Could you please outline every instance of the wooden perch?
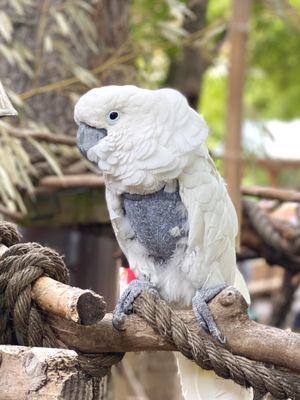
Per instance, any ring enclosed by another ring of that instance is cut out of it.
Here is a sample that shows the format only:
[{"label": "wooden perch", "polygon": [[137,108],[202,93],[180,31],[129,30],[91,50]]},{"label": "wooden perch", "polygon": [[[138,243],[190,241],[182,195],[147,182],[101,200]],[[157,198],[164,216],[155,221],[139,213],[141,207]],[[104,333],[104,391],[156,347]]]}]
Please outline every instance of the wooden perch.
[{"label": "wooden perch", "polygon": [[240,260],[251,258],[264,258],[269,265],[279,265],[293,273],[298,273],[300,270],[300,260],[298,246],[298,232],[296,227],[288,221],[280,220],[273,210],[271,214],[260,207],[255,205],[252,214],[255,213],[255,217],[250,215],[246,208],[247,203],[244,203],[241,236],[241,252],[237,255]]},{"label": "wooden perch", "polygon": [[[87,291],[59,284],[50,278],[43,277],[37,280],[32,289],[32,297],[41,308],[47,312],[47,319],[59,338],[66,346],[85,353],[172,350],[176,350],[173,346],[158,335],[154,331],[147,323],[136,315],[128,316],[125,323],[125,331],[120,332],[112,327],[112,314],[107,314],[103,320],[93,325],[81,325],[75,322],[91,323],[102,317],[104,310],[103,298],[89,291],[88,300],[80,302],[80,292],[85,296]],[[247,305],[241,294],[233,288],[227,288],[211,301],[210,308],[217,324],[223,336],[227,339],[226,346],[231,352],[254,360],[272,364],[290,369],[300,373],[300,335],[256,323],[248,318]],[[199,328],[192,311],[176,311],[177,315],[184,320],[190,329],[195,331],[200,335],[207,337],[207,333]],[[0,245],[0,256],[6,249],[5,245]],[[91,313],[91,304],[96,307]],[[94,312],[99,316],[94,317]]]},{"label": "wooden perch", "polygon": [[300,202],[300,193],[299,191],[291,190],[280,189],[272,187],[271,187],[250,186],[252,187],[242,187],[241,191],[243,195],[262,198],[267,199],[277,200],[281,201]]},{"label": "wooden perch", "polygon": [[83,290],[79,288],[69,286],[56,281],[48,277],[40,277],[33,286],[31,294],[33,299],[42,309],[48,313],[57,315],[79,324],[88,325],[94,324],[104,317],[106,308],[106,304],[102,296],[99,295],[90,290]]},{"label": "wooden perch", "polygon": [[[259,324],[249,319],[247,312],[247,306],[240,293],[231,288],[227,288],[210,303],[210,308],[221,332],[227,339],[226,346],[231,352],[254,360],[273,364],[277,366],[285,367],[300,373],[300,335]],[[112,327],[112,314],[107,314],[101,322],[91,326],[83,326],[56,316],[48,314],[48,321],[60,339],[69,347],[82,352],[89,352],[93,353],[112,352],[175,350],[175,348],[155,333],[153,329],[143,320],[135,315],[127,316],[125,324],[125,331],[120,332]],[[194,318],[193,311],[176,311],[177,315],[184,320],[191,330],[196,330],[199,334],[207,337],[207,333],[200,329]],[[39,296],[39,305],[43,308],[43,298]]]},{"label": "wooden perch", "polygon": [[[59,339],[68,347],[82,353],[120,353],[132,351],[172,351],[177,350],[172,341],[167,341],[159,335],[141,318],[136,315],[131,315],[126,318],[124,332],[117,331],[112,325],[112,314],[107,314],[103,320],[91,325],[81,325],[77,322],[86,323],[91,323],[98,319],[93,317],[87,322],[81,316],[81,311],[78,307],[78,293],[87,292],[65,285],[61,285],[49,278],[44,277],[38,279],[33,285],[31,293],[33,298],[40,308],[46,311],[46,319]],[[226,339],[226,348],[232,353],[256,361],[272,364],[276,367],[282,367],[300,374],[300,335],[256,323],[248,318],[246,301],[237,290],[231,287],[222,291],[209,305],[215,320],[222,334]],[[196,322],[192,311],[174,311],[191,333],[191,338],[197,335],[209,340],[213,340]],[[100,304],[99,297],[91,291],[86,304],[83,300],[83,305],[87,304],[87,308],[83,307],[85,319],[91,304]],[[142,296],[134,302],[134,309],[142,316],[144,304]],[[5,250],[5,245],[0,245],[0,253]],[[74,294],[75,304],[72,300],[72,294]],[[74,306],[77,310],[74,315]],[[176,325],[175,318],[172,323]],[[103,307],[100,314],[103,315]]]}]

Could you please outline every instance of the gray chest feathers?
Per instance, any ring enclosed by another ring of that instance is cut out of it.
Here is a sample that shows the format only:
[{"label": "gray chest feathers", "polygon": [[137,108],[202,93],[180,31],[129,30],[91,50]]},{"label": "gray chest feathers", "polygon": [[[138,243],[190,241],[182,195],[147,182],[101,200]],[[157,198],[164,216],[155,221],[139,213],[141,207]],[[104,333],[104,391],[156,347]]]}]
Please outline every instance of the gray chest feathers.
[{"label": "gray chest feathers", "polygon": [[167,192],[163,189],[150,195],[144,195],[130,194],[126,193],[122,195],[123,205],[124,211],[136,236],[137,240],[146,248],[150,256],[154,258],[157,263],[163,264],[171,258],[178,246],[184,246],[186,241],[182,238],[187,238],[188,232],[187,211],[181,200],[178,188],[175,192]]}]

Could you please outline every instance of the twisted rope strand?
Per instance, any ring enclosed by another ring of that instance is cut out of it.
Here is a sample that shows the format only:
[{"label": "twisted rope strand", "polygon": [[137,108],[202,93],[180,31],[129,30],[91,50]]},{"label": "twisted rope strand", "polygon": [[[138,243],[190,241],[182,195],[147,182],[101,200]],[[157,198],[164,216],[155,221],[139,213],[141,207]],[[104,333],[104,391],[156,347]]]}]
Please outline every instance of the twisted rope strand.
[{"label": "twisted rope strand", "polygon": [[240,356],[234,355],[222,346],[211,339],[200,336],[198,332],[189,328],[185,322],[177,315],[173,311],[165,302],[153,294],[147,293],[142,293],[136,300],[134,304],[134,312],[152,326],[152,328],[187,357],[192,360],[203,369],[212,370],[219,376],[225,379],[231,379],[240,385],[246,387],[252,387],[258,392],[263,394],[270,393],[278,399],[300,399],[300,376],[271,366],[267,366],[262,363],[250,360]]},{"label": "twisted rope strand", "polygon": [[[68,282],[68,271],[62,259],[55,251],[45,248],[37,243],[17,244],[20,238],[12,224],[0,223],[0,242],[9,247],[0,259],[0,315],[0,343],[17,343],[29,346],[66,347],[56,336],[47,322],[42,311],[31,301],[31,288],[35,281],[42,276],[47,276],[64,283]],[[208,337],[200,336],[198,331],[189,328],[183,320],[161,299],[148,293],[142,293],[134,304],[134,312],[145,320],[166,340],[174,345],[187,357],[193,360],[203,369],[214,370],[217,375],[225,379],[231,379],[245,387],[253,387],[255,391],[263,394],[270,393],[278,399],[300,399],[300,377],[285,370],[279,369],[235,355]],[[79,354],[79,361],[83,369],[93,376],[102,376],[106,374],[111,366],[121,360],[123,353],[107,353],[103,354]]]},{"label": "twisted rope strand", "polygon": [[[36,280],[43,276],[51,277],[57,281],[67,284],[69,280],[69,273],[61,256],[53,250],[36,243],[27,243],[19,244],[20,236],[13,224],[0,221],[0,242],[9,248],[0,259],[0,344],[17,344],[29,346],[65,348],[67,347],[58,339],[44,317],[43,312],[34,303],[31,298],[31,289]],[[124,353],[108,353],[106,354],[79,354],[79,361],[82,368],[92,376],[103,376],[107,374],[111,366],[120,361]]]}]

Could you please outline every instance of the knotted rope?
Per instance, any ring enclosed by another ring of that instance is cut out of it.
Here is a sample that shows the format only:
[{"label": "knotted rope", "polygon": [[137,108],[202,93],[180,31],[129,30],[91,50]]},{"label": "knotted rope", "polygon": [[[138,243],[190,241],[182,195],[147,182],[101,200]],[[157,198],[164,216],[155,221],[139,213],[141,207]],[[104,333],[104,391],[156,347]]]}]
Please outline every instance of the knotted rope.
[{"label": "knotted rope", "polygon": [[298,243],[297,239],[299,238],[295,237],[295,243],[286,240],[276,228],[272,222],[272,221],[261,207],[258,206],[255,202],[247,200],[243,200],[243,207],[248,217],[251,224],[255,230],[259,235],[265,244],[269,246],[275,251],[280,254],[283,254],[287,257],[296,262],[300,262]]},{"label": "knotted rope", "polygon": [[[62,258],[54,251],[35,243],[18,244],[19,237],[14,227],[10,224],[0,222],[0,242],[9,248],[0,259],[0,312],[0,343],[18,343],[23,345],[67,348],[64,344],[57,338],[45,319],[42,311],[31,301],[31,285],[42,276],[48,276],[65,284],[68,280],[68,272]],[[231,379],[240,385],[246,387],[252,387],[260,394],[270,393],[278,399],[300,399],[300,376],[283,369],[280,369],[234,355],[209,337],[200,336],[198,330],[192,330],[186,324],[163,300],[153,294],[142,293],[136,300],[133,306],[134,312],[145,320],[157,332],[166,340],[172,344],[187,357],[193,360],[203,369],[212,370],[219,376],[226,379]],[[106,374],[110,366],[121,360],[123,353],[79,354],[79,361],[82,367],[90,374],[94,376],[102,376]]]},{"label": "knotted rope", "polygon": [[272,366],[267,366],[262,363],[250,360],[240,356],[234,355],[222,346],[211,339],[200,336],[198,331],[190,329],[184,321],[159,297],[149,293],[142,293],[136,300],[133,307],[135,313],[142,318],[158,333],[171,344],[176,346],[178,350],[188,358],[194,360],[197,365],[206,370],[212,370],[219,376],[225,379],[231,379],[238,384],[245,387],[252,387],[262,395],[270,392],[276,399],[300,399],[300,376],[281,369],[277,369]]},{"label": "knotted rope", "polygon": [[[67,348],[56,336],[46,320],[42,311],[31,299],[31,289],[36,280],[43,276],[50,277],[62,283],[68,283],[69,279],[68,271],[61,256],[53,250],[34,243],[18,244],[20,236],[14,226],[6,222],[0,222],[0,243],[9,248],[0,259],[0,344],[16,344],[28,346]],[[124,357],[122,353],[109,353],[105,354],[79,354],[79,361],[83,369],[92,376],[105,376],[112,365],[120,361]]]}]

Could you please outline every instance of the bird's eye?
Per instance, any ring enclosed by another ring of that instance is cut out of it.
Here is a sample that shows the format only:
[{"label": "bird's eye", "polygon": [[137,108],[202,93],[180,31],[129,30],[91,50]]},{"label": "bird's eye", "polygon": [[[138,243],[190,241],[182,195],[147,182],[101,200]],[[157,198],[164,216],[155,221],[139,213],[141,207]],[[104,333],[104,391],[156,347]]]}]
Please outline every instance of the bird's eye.
[{"label": "bird's eye", "polygon": [[120,116],[118,111],[110,111],[108,114],[107,118],[109,123],[113,123],[117,121],[119,119],[119,115]]}]

